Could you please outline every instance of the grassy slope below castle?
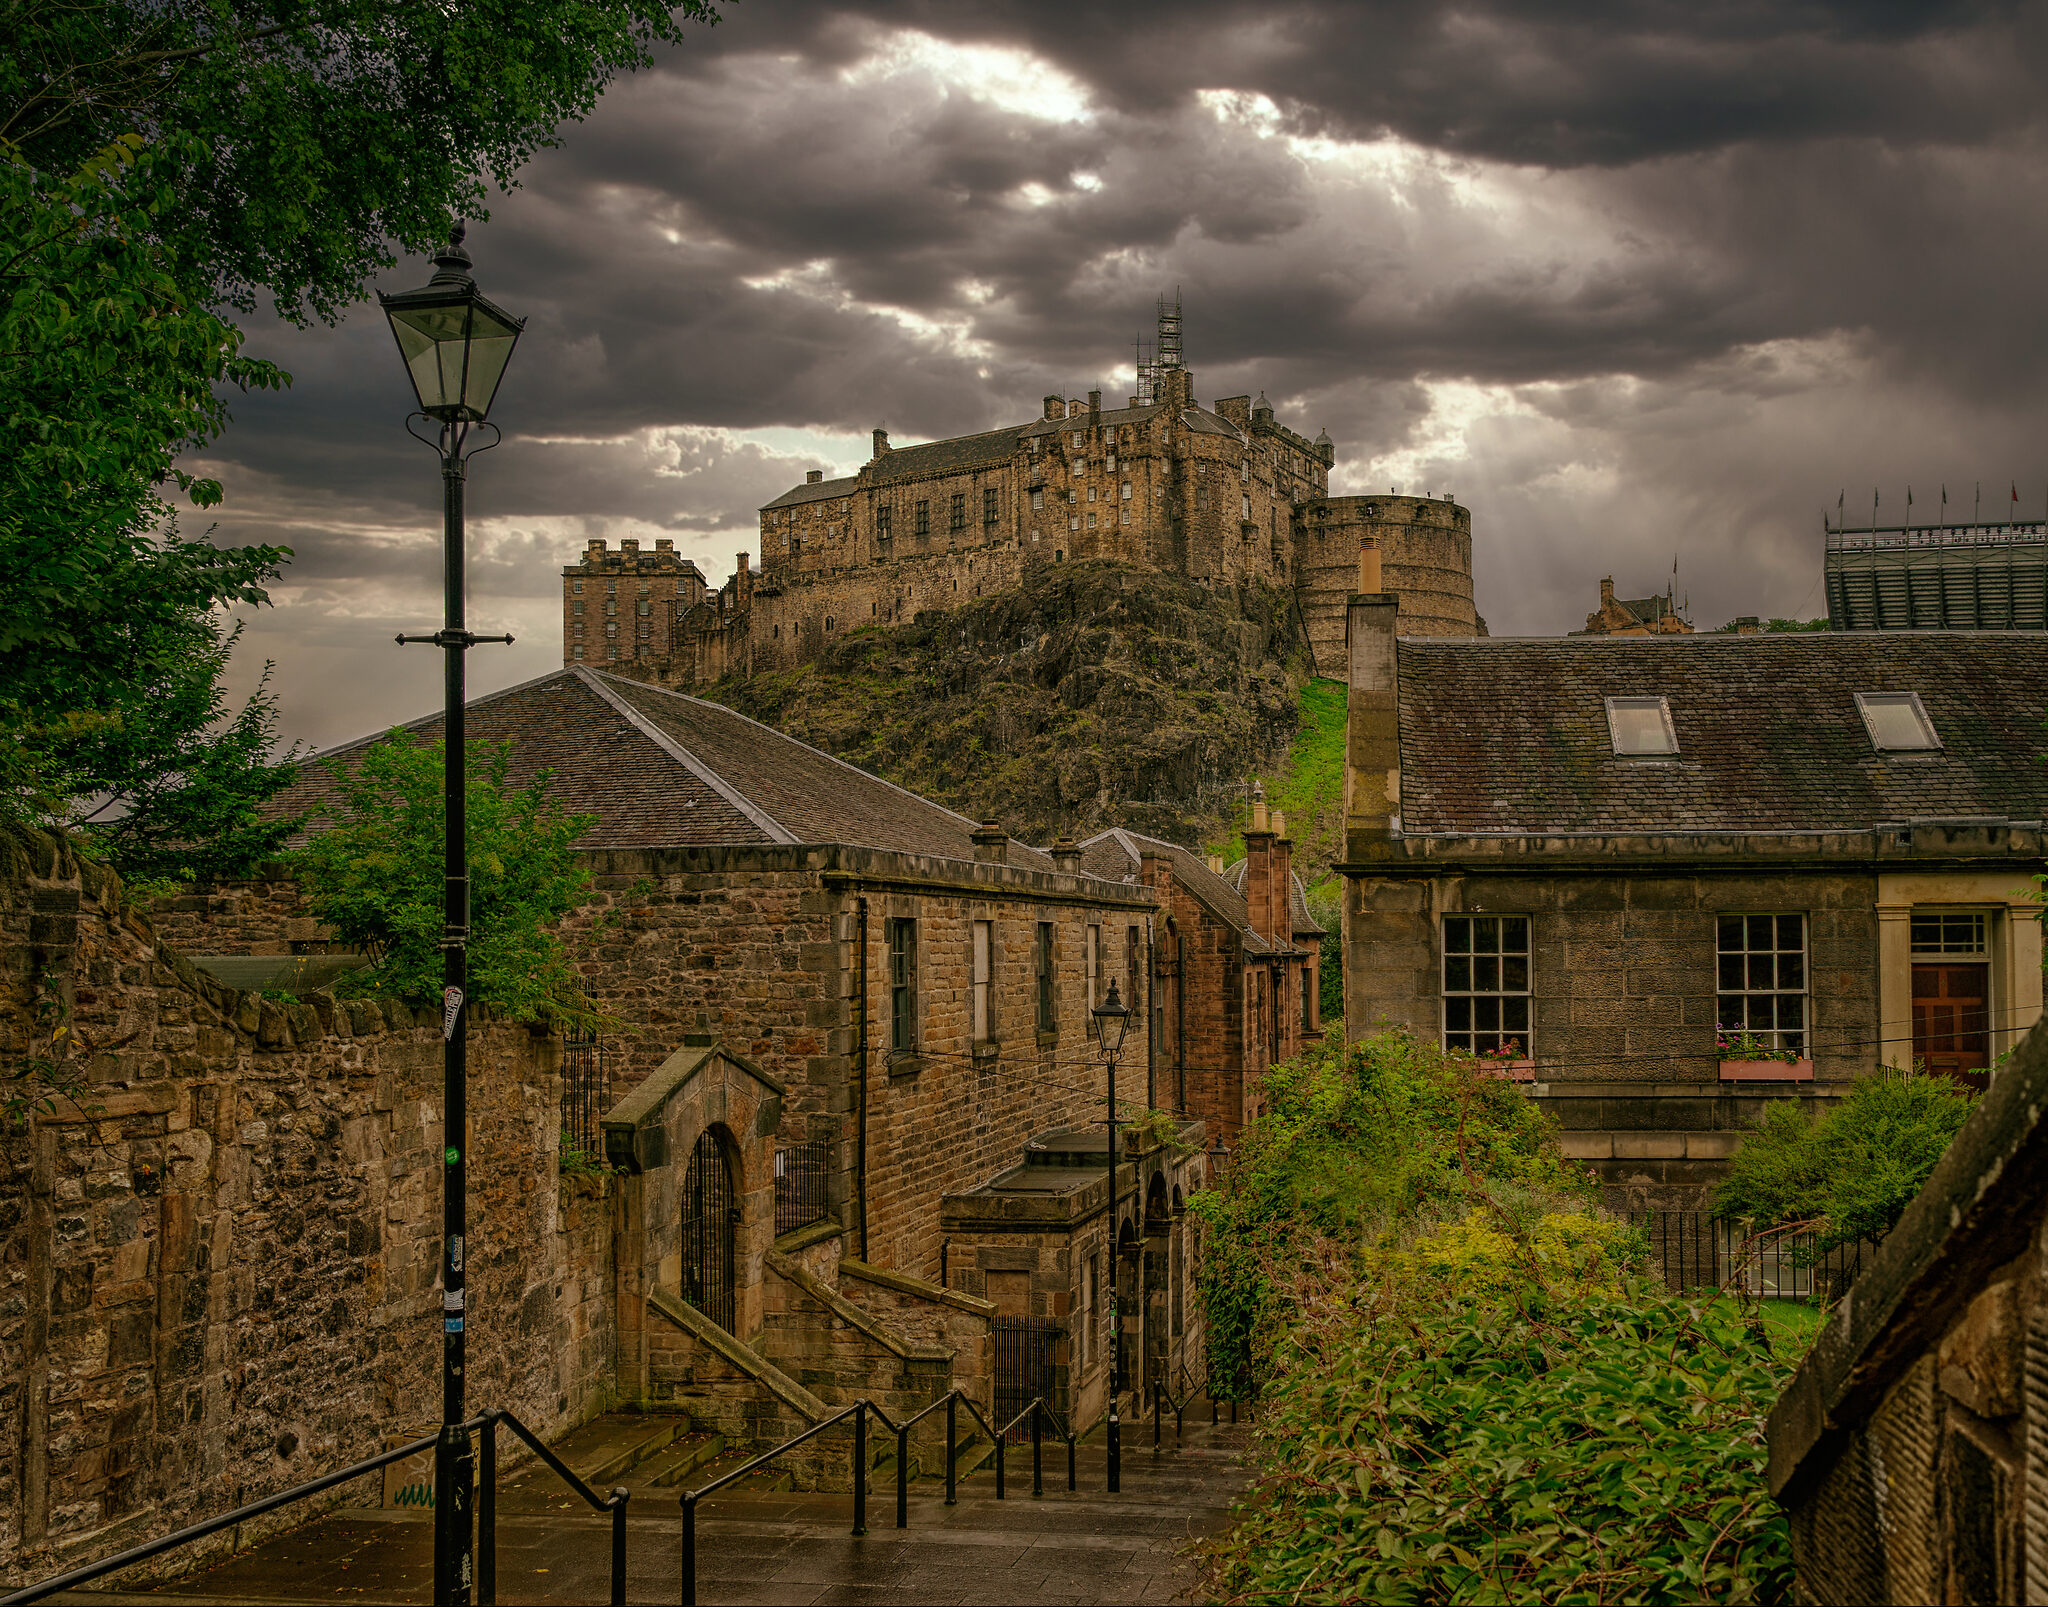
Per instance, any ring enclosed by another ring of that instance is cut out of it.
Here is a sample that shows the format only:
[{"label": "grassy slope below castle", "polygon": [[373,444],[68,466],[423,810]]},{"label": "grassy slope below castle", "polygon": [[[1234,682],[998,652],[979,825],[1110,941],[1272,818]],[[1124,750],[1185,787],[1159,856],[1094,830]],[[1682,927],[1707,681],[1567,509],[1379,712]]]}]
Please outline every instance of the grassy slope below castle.
[{"label": "grassy slope below castle", "polygon": [[1236,824],[1246,778],[1279,764],[1303,716],[1310,657],[1290,597],[1267,587],[1220,594],[1173,577],[1094,562],[1054,569],[1019,591],[924,615],[912,624],[858,630],[833,643],[819,660],[797,668],[719,682],[704,695],[975,818],[995,818],[1019,838],[1042,843],[1065,831],[1078,838],[1117,824],[1190,845],[1217,840]]}]

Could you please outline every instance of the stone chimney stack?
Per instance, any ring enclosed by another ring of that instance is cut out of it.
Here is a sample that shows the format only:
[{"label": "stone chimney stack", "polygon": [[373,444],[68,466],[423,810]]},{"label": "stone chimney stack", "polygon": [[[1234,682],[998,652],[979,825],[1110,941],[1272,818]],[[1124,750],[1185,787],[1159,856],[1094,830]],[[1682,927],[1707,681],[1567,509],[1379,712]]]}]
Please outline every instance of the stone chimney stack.
[{"label": "stone chimney stack", "polygon": [[975,827],[971,833],[974,857],[977,862],[999,864],[1007,863],[1008,834],[995,820],[988,820]]},{"label": "stone chimney stack", "polygon": [[1347,748],[1344,801],[1346,857],[1354,863],[1393,857],[1392,837],[1399,827],[1400,793],[1400,757],[1396,597],[1383,593],[1352,595],[1347,609]]},{"label": "stone chimney stack", "polygon": [[1226,867],[1224,857],[1218,853],[1207,856],[1207,865],[1212,874],[1220,876],[1224,873]]},{"label": "stone chimney stack", "polygon": [[623,557],[630,560],[636,560],[639,552],[639,541],[635,538],[626,538],[621,541],[620,550]]},{"label": "stone chimney stack", "polygon": [[597,560],[602,558],[607,549],[606,540],[599,538],[594,538],[587,541],[586,550],[586,562]]},{"label": "stone chimney stack", "polygon": [[1099,413],[1101,409],[1102,393],[1100,389],[1093,389],[1088,392],[1088,409],[1091,414]]},{"label": "stone chimney stack", "polygon": [[891,449],[888,431],[885,427],[878,426],[872,431],[873,457],[878,459],[887,454]]},{"label": "stone chimney stack", "polygon": [[746,611],[751,607],[753,583],[749,554],[743,550],[736,555],[734,596],[735,610]]},{"label": "stone chimney stack", "polygon": [[1244,834],[1246,853],[1246,871],[1244,893],[1253,930],[1269,941],[1286,941],[1276,933],[1273,916],[1274,900],[1273,878],[1275,837],[1262,787],[1255,784],[1250,809],[1250,822]]},{"label": "stone chimney stack", "polygon": [[1072,839],[1063,835],[1052,846],[1049,852],[1057,871],[1067,874],[1079,874],[1082,855],[1080,848]]},{"label": "stone chimney stack", "polygon": [[1292,845],[1283,813],[1276,808],[1272,814],[1272,893],[1274,901],[1273,930],[1277,941],[1292,945],[1291,864]]},{"label": "stone chimney stack", "polygon": [[1600,597],[1602,610],[1609,608],[1614,602],[1614,579],[1610,576],[1602,579],[1600,583]]},{"label": "stone chimney stack", "polygon": [[1064,403],[1062,398],[1055,394],[1044,396],[1044,419],[1053,420],[1062,417],[1064,412]]},{"label": "stone chimney stack", "polygon": [[814,469],[806,472],[806,484],[816,484],[821,482],[823,477],[823,471]]}]

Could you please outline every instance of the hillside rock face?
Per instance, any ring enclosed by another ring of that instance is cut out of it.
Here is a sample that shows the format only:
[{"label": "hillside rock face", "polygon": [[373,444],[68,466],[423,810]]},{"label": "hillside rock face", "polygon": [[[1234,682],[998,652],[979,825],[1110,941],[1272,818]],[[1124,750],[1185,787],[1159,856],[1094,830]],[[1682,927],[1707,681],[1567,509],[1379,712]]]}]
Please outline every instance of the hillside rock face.
[{"label": "hillside rock face", "polygon": [[1019,591],[920,616],[913,624],[856,631],[804,667],[716,682],[704,695],[977,819],[996,818],[1016,837],[1040,843],[1120,825],[1192,845],[1229,834],[1248,775],[1269,773],[1285,755],[1298,720],[1298,696],[1312,669],[1300,615],[1289,592],[1262,586],[1222,594],[1171,576],[1104,564],[1061,566]]}]

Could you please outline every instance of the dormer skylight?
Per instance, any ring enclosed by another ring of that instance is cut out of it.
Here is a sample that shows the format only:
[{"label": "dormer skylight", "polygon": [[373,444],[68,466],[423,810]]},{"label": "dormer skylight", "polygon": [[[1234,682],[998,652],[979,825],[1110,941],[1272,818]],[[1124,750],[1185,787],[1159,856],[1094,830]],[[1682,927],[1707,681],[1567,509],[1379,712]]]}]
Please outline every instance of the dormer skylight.
[{"label": "dormer skylight", "polygon": [[1667,700],[1662,697],[1608,697],[1605,703],[1614,754],[1624,756],[1652,756],[1677,754],[1678,744]]},{"label": "dormer skylight", "polygon": [[1858,707],[1874,747],[1881,752],[1939,751],[1941,743],[1917,693],[1906,692],[1859,693],[1855,694]]}]

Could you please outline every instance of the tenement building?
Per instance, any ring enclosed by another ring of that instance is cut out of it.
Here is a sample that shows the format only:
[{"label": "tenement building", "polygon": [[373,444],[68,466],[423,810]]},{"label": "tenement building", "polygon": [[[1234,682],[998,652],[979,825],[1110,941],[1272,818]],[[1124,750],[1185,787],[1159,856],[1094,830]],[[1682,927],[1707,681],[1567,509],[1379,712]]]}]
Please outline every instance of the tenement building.
[{"label": "tenement building", "polygon": [[1263,584],[1294,592],[1321,673],[1341,674],[1344,605],[1362,548],[1380,551],[1385,586],[1400,597],[1403,633],[1452,636],[1485,634],[1473,603],[1470,512],[1447,497],[1329,495],[1336,448],[1325,432],[1312,440],[1280,421],[1264,394],[1197,402],[1192,372],[1173,363],[1148,368],[1126,406],[1105,405],[1102,391],[1045,397],[1036,419],[975,434],[898,447],[877,427],[869,460],[852,475],[827,480],[819,470],[760,509],[758,571],[742,553],[733,578],[714,592],[661,541],[650,555],[629,540],[616,553],[598,540],[563,574],[564,664],[584,663],[675,686],[806,661],[846,632],[1014,589],[1041,567],[1099,558],[1183,576],[1220,589]]},{"label": "tenement building", "polygon": [[2020,634],[1766,634],[1441,642],[1395,638],[1393,598],[1363,593],[1350,599],[1344,931],[1347,1037],[1389,1021],[1525,1079],[1563,1123],[1565,1144],[1636,1205],[1691,1206],[1769,1101],[1829,1099],[1877,1066],[1917,1066],[1979,1085],[2042,1012],[2042,939],[2031,879],[2041,866],[2048,777],[2038,757],[2048,701],[2048,639]]}]

